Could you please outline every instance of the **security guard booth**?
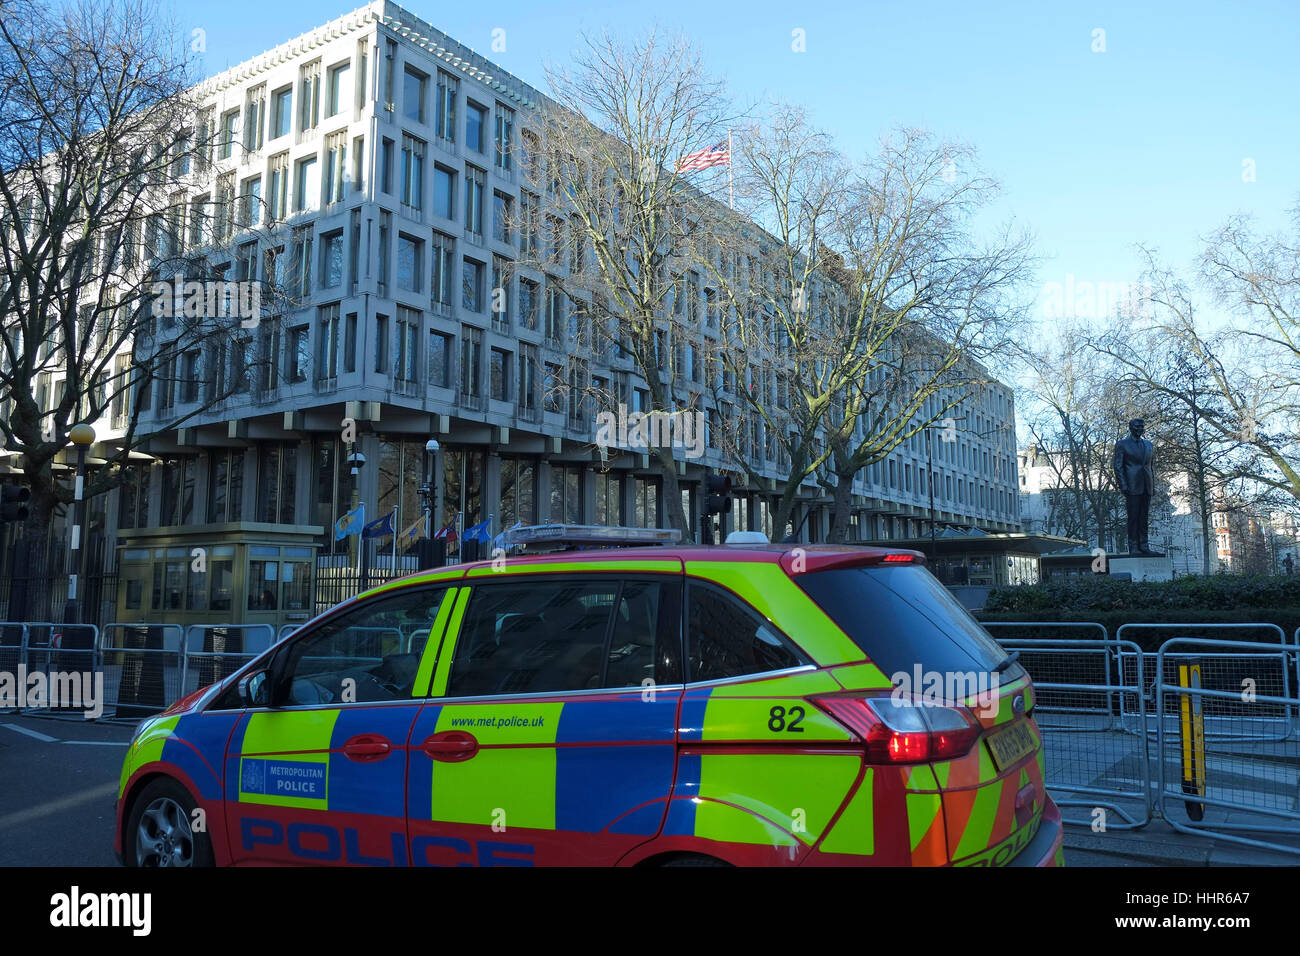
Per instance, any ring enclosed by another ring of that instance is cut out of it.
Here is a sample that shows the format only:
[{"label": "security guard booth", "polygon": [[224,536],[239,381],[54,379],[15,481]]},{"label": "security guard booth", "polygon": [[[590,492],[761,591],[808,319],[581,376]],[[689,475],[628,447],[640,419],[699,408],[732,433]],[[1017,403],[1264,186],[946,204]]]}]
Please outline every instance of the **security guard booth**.
[{"label": "security guard booth", "polygon": [[145,622],[190,625],[219,624],[269,624],[278,632],[283,625],[299,625],[315,615],[315,560],[323,530],[320,526],[297,526],[250,522],[128,530],[119,532],[118,555],[119,578],[117,620],[124,623]]}]

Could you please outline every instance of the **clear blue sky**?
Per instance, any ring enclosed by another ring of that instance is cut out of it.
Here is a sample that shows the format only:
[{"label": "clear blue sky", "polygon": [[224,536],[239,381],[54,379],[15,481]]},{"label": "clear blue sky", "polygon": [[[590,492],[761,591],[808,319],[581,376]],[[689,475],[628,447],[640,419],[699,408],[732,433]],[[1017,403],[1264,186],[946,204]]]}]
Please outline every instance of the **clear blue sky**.
[{"label": "clear blue sky", "polygon": [[[1300,5],[1292,0],[1242,3],[1154,2],[889,2],[852,0],[836,4],[664,0],[658,3],[521,2],[443,3],[409,0],[403,6],[531,84],[541,87],[543,63],[566,60],[580,30],[605,28],[630,33],[652,26],[686,31],[698,42],[707,61],[742,101],[767,96],[804,103],[849,153],[864,153],[891,125],[917,125],[971,143],[1005,190],[998,212],[1032,229],[1044,258],[1040,281],[1120,282],[1137,279],[1132,244],[1154,244],[1174,266],[1189,265],[1202,235],[1235,211],[1253,212],[1273,228],[1300,195],[1300,76],[1295,46],[1300,34]],[[178,27],[206,29],[205,73],[216,73],[360,5],[343,1],[333,5],[299,0],[173,0]],[[492,30],[505,29],[506,51],[491,53]],[[805,30],[807,52],[792,52],[792,30]],[[1255,160],[1257,182],[1242,182],[1242,161]],[[1091,52],[1095,28],[1105,30],[1105,53]]]}]

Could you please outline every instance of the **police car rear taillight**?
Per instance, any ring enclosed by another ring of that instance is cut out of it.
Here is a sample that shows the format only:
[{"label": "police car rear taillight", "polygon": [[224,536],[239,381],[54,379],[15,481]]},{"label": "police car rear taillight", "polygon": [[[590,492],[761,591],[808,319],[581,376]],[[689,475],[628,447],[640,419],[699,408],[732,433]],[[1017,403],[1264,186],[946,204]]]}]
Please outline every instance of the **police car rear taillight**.
[{"label": "police car rear taillight", "polygon": [[956,758],[968,753],[980,735],[980,725],[966,708],[921,703],[904,698],[843,696],[815,697],[813,702],[843,724],[864,742],[869,763],[894,764],[914,763]]}]

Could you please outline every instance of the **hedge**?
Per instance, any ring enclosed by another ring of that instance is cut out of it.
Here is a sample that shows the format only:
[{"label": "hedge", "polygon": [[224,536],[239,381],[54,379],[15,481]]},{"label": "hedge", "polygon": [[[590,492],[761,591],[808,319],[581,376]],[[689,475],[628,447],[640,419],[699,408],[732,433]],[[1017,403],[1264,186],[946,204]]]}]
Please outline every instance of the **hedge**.
[{"label": "hedge", "polygon": [[[1300,577],[1215,575],[1207,577],[1184,577],[1165,582],[1129,582],[1104,577],[1068,578],[1035,585],[995,589],[976,617],[985,622],[1093,621],[1104,626],[1112,639],[1122,624],[1165,623],[1194,624],[1277,624],[1289,641],[1300,624]],[[1176,630],[1132,628],[1124,636],[1153,651],[1164,641],[1176,636],[1275,642],[1276,634],[1265,628],[1233,630],[1189,627]],[[994,629],[997,636],[1087,639],[1089,635],[1083,628],[1021,628],[1001,627]]]}]

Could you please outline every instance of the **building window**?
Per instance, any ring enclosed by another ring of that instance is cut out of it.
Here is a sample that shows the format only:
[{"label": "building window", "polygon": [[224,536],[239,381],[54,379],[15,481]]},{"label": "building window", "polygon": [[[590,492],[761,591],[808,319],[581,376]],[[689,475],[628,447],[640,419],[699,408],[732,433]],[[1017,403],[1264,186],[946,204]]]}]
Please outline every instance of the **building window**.
[{"label": "building window", "polygon": [[544,411],[551,413],[558,413],[564,410],[564,388],[562,370],[561,366],[551,363],[545,363],[542,385]]},{"label": "building window", "polygon": [[564,317],[563,296],[553,280],[548,283],[546,297],[546,310],[544,335],[547,340],[558,343],[562,335]]},{"label": "building window", "polygon": [[271,138],[274,139],[289,135],[292,130],[292,86],[288,86],[274,93],[272,103],[272,129]]},{"label": "building window", "polygon": [[334,116],[344,109],[346,95],[349,88],[349,81],[351,70],[350,60],[330,68],[328,76],[327,91],[326,116]]},{"label": "building window", "polygon": [[389,336],[389,325],[388,316],[383,314],[376,314],[376,323],[375,345],[374,356],[374,371],[378,373],[387,373],[388,369],[387,357],[389,346],[388,340]]},{"label": "building window", "polygon": [[551,487],[550,520],[554,522],[563,522],[573,524],[582,524],[581,469],[577,466],[553,465],[551,469]]},{"label": "building window", "polygon": [[261,220],[261,199],[262,181],[260,175],[242,181],[240,189],[240,223],[244,226],[250,226],[257,225]]},{"label": "building window", "polygon": [[294,229],[291,244],[291,250],[289,266],[290,272],[288,285],[290,293],[299,298],[306,298],[310,293],[312,287],[311,274],[313,251],[313,234],[311,225]]},{"label": "building window", "polygon": [[498,169],[508,172],[512,170],[512,147],[514,116],[514,111],[498,103],[496,107],[495,134],[494,140],[495,152],[495,164]]},{"label": "building window", "polygon": [[345,196],[346,156],[346,131],[341,131],[326,137],[325,194],[324,200],[327,205],[342,200]]},{"label": "building window", "polygon": [[468,232],[479,236],[483,235],[483,207],[485,184],[485,173],[473,166],[466,166],[466,218],[465,227]]},{"label": "building window", "polygon": [[483,312],[483,284],[484,264],[466,258],[463,263],[462,276],[462,307],[468,311],[477,312]]},{"label": "building window", "polygon": [[397,310],[394,373],[397,381],[411,383],[417,381],[419,360],[418,351],[418,340],[421,324],[421,312],[400,306]]},{"label": "building window", "polygon": [[510,325],[509,307],[510,297],[510,271],[508,261],[498,256],[494,256],[492,272],[491,307],[494,325],[500,330],[508,330]]},{"label": "building window", "polygon": [[538,211],[540,199],[527,192],[520,192],[520,245],[521,253],[531,256],[536,256],[539,247],[538,230]]},{"label": "building window", "polygon": [[320,201],[320,184],[317,157],[313,156],[298,161],[296,169],[295,186],[295,212],[309,211],[317,209]]},{"label": "building window", "polygon": [[503,243],[509,243],[511,239],[510,226],[513,202],[510,196],[499,191],[494,191],[493,198],[493,238],[497,241]]},{"label": "building window", "polygon": [[380,186],[381,191],[387,194],[392,194],[392,177],[393,155],[395,145],[393,140],[386,137],[382,139],[379,164]]},{"label": "building window", "polygon": [[432,300],[435,304],[450,307],[452,303],[452,294],[454,279],[454,240],[450,237],[435,231],[433,235],[433,267],[431,293]]},{"label": "building window", "polygon": [[510,353],[502,349],[492,348],[490,352],[489,379],[489,395],[493,400],[505,402],[510,400],[508,389],[510,382]]},{"label": "building window", "polygon": [[208,503],[207,516],[208,523],[222,523],[235,522],[242,519],[242,489],[244,466],[244,451],[212,452],[209,459]]},{"label": "building window", "polygon": [[535,331],[537,327],[538,311],[538,284],[531,280],[520,278],[519,283],[519,321],[522,328]]},{"label": "building window", "polygon": [[338,230],[322,236],[322,265],[321,284],[322,288],[337,288],[342,285],[343,269],[343,252],[344,240],[342,230]]},{"label": "building window", "polygon": [[428,386],[433,387],[450,388],[451,364],[452,337],[432,329],[429,334],[429,350],[427,364]]},{"label": "building window", "polygon": [[519,369],[519,407],[521,411],[530,413],[536,411],[538,405],[537,384],[538,362],[537,347],[525,344],[521,346]]},{"label": "building window", "polygon": [[435,165],[434,184],[434,214],[445,219],[454,219],[455,172],[439,165]]},{"label": "building window", "polygon": [[[257,458],[258,469],[257,482],[257,518],[258,522],[289,524],[295,523],[295,511],[298,446],[294,443],[266,444],[259,446]],[[254,585],[250,584],[250,600],[254,591]]]},{"label": "building window", "polygon": [[424,258],[423,241],[399,232],[397,254],[397,271],[396,284],[399,289],[412,292],[422,292],[421,280]]},{"label": "building window", "polygon": [[319,122],[320,94],[320,62],[316,61],[303,67],[300,73],[300,119],[299,128],[301,133],[305,133],[316,128]]},{"label": "building window", "polygon": [[263,144],[264,128],[265,99],[266,93],[264,86],[260,86],[249,92],[245,108],[245,147],[248,152],[255,152],[261,149]]},{"label": "building window", "polygon": [[222,114],[221,121],[221,132],[218,147],[218,159],[230,159],[233,154],[233,148],[239,137],[240,123],[240,111],[236,109]]},{"label": "building window", "polygon": [[457,90],[457,80],[449,74],[439,70],[437,76],[437,99],[435,117],[435,131],[438,136],[448,141],[455,141],[455,102]]},{"label": "building window", "polygon": [[349,313],[346,318],[345,326],[344,353],[344,371],[351,373],[356,372],[356,350],[358,319],[357,313]]},{"label": "building window", "polygon": [[289,330],[286,376],[288,382],[293,383],[303,382],[307,380],[310,360],[309,330],[307,326],[299,326]]},{"label": "building window", "polygon": [[279,221],[285,218],[287,211],[288,179],[288,153],[281,153],[271,158],[269,166],[268,199],[268,217]]},{"label": "building window", "polygon": [[407,118],[422,123],[426,122],[426,100],[428,80],[427,76],[413,67],[408,65],[404,69],[403,82],[403,115]]},{"label": "building window", "polygon": [[417,210],[422,208],[423,184],[423,171],[425,155],[425,142],[403,133],[402,147],[401,202]]},{"label": "building window", "polygon": [[487,122],[487,113],[486,109],[470,101],[467,103],[466,120],[466,147],[480,153],[485,151],[485,138]]},{"label": "building window", "polygon": [[481,360],[483,334],[481,330],[470,326],[463,326],[461,340],[461,365],[460,388],[463,397],[478,397],[481,393],[481,375],[482,371]]},{"label": "building window", "polygon": [[318,379],[334,379],[338,373],[338,357],[340,314],[339,303],[321,307],[320,312],[319,339],[317,351],[318,359],[317,365]]}]

